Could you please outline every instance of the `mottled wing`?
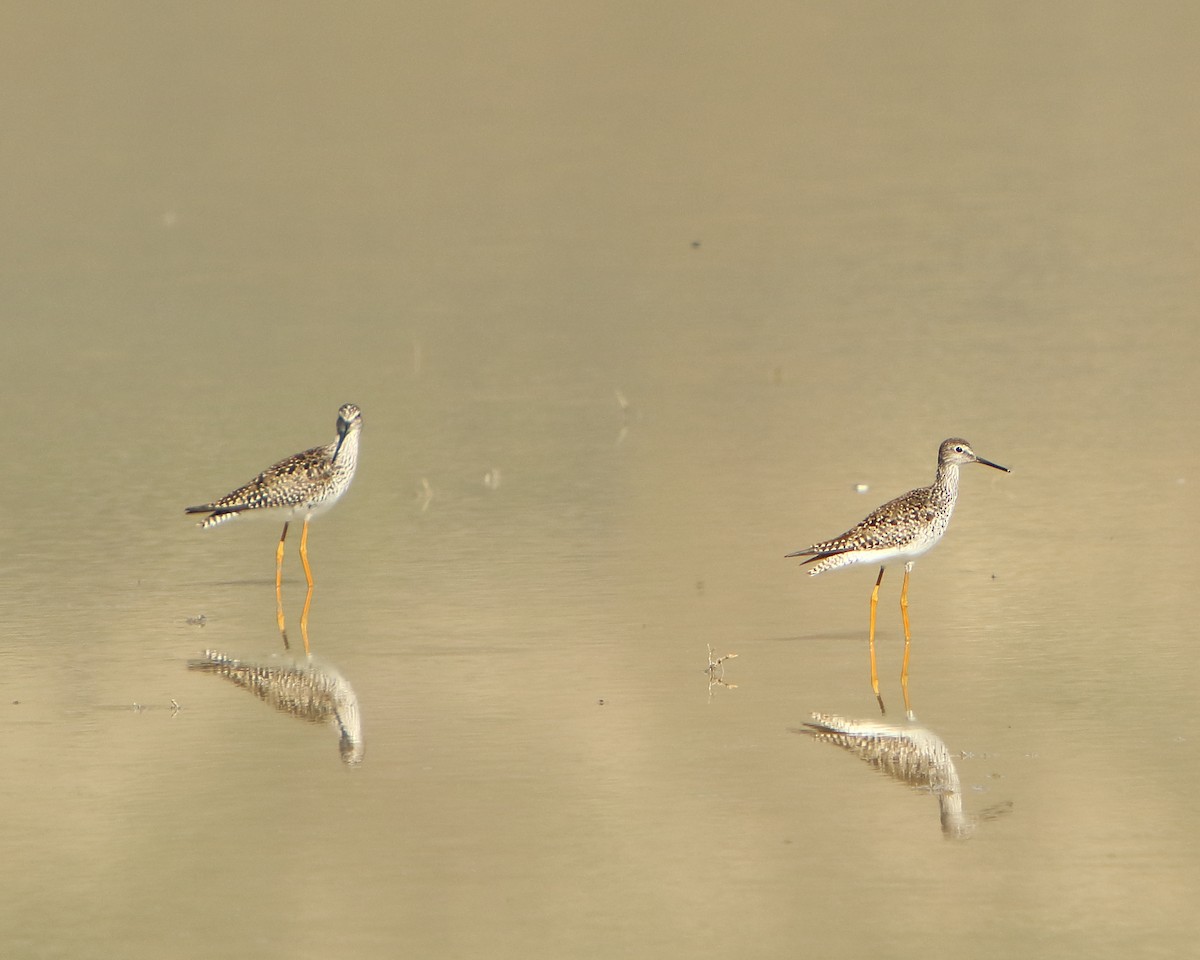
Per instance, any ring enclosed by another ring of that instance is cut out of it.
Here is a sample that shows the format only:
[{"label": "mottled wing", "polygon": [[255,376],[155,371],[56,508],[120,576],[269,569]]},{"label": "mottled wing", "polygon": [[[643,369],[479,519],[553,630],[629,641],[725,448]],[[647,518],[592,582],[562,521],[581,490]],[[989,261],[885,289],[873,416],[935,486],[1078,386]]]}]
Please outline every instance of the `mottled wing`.
[{"label": "mottled wing", "polygon": [[318,492],[331,473],[329,452],[326,446],[319,446],[290,457],[272,466],[247,483],[211,504],[187,508],[188,513],[209,512],[216,514],[228,514],[253,509],[298,506],[307,502]]},{"label": "mottled wing", "polygon": [[927,488],[919,488],[910,491],[882,505],[849,530],[838,536],[788,555],[809,557],[804,564],[846,552],[886,549],[900,545],[910,539],[912,530],[928,523],[935,514]]}]

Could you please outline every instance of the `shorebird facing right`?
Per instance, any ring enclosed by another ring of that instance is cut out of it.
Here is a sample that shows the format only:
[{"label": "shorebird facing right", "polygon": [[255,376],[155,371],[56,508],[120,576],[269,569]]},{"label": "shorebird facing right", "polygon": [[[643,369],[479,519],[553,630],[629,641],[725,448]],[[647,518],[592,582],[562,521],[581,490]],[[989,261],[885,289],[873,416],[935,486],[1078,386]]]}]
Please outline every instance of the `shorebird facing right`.
[{"label": "shorebird facing right", "polygon": [[807,557],[802,563],[815,563],[808,573],[813,576],[849,565],[863,563],[880,564],[880,570],[871,596],[869,639],[870,664],[872,688],[883,712],[876,667],[874,636],[879,589],[887,562],[900,558],[906,562],[900,601],[905,638],[901,683],[906,709],[910,709],[907,689],[910,640],[907,596],[909,577],[915,558],[933,548],[946,532],[957,500],[960,464],[977,463],[1006,472],[1008,468],[978,456],[966,440],[951,437],[940,444],[935,480],[931,485],[914,489],[882,505],[845,533],[789,554],[788,558]]},{"label": "shorebird facing right", "polygon": [[271,466],[247,483],[214,502],[186,508],[186,514],[208,513],[199,525],[204,530],[247,513],[271,513],[285,520],[276,553],[276,574],[275,581],[278,625],[286,646],[287,642],[282,602],[282,563],[286,536],[291,519],[303,518],[300,553],[307,583],[307,593],[301,619],[301,628],[306,654],[309,650],[307,624],[314,584],[307,556],[308,525],[312,517],[330,508],[348,489],[356,472],[363,415],[356,405],[347,403],[338,410],[337,436],[333,442],[297,453]]}]

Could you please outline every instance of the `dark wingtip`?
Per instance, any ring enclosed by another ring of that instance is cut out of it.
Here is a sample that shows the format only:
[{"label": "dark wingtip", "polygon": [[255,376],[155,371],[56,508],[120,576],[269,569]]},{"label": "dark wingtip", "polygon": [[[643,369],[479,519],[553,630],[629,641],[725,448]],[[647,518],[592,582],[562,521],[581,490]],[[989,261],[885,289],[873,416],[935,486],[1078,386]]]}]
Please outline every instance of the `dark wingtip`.
[{"label": "dark wingtip", "polygon": [[801,562],[802,565],[826,559],[826,558],[839,555],[843,553],[849,552],[846,548],[813,553],[808,550],[800,551],[786,555],[785,558],[806,557]]},{"label": "dark wingtip", "polygon": [[249,508],[246,504],[238,504],[221,506],[219,507],[214,504],[198,505],[185,508],[185,514],[207,513],[213,516],[223,516],[229,514],[237,514]]}]

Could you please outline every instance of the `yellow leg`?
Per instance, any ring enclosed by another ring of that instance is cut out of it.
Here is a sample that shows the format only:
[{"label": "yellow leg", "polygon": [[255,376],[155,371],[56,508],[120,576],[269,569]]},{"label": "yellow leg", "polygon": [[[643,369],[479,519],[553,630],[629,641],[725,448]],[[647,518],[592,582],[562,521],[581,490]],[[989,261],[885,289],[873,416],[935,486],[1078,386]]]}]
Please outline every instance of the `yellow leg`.
[{"label": "yellow leg", "polygon": [[872,593],[870,612],[869,645],[871,681],[873,691],[876,696],[882,713],[886,713],[880,693],[877,672],[874,638],[879,590],[885,569],[882,565]]},{"label": "yellow leg", "polygon": [[309,519],[306,515],[302,529],[300,549],[300,553],[308,587],[310,591],[314,584],[307,555],[307,541],[308,533]]},{"label": "yellow leg", "polygon": [[284,553],[284,547],[289,525],[286,521],[277,547],[275,589],[277,604],[277,623],[286,649],[288,645],[282,599],[282,565]]},{"label": "yellow leg", "polygon": [[911,713],[908,691],[908,673],[910,650],[910,627],[908,615],[908,603],[907,596],[910,573],[912,568],[912,562],[905,564],[905,569],[901,593],[900,602],[904,631],[905,641],[901,678],[901,685],[905,703],[906,712]]},{"label": "yellow leg", "polygon": [[308,635],[308,617],[313,593],[314,583],[307,555],[307,543],[309,519],[306,515],[302,529],[300,553],[307,583],[307,591],[301,619],[301,630],[306,655],[310,654]]}]

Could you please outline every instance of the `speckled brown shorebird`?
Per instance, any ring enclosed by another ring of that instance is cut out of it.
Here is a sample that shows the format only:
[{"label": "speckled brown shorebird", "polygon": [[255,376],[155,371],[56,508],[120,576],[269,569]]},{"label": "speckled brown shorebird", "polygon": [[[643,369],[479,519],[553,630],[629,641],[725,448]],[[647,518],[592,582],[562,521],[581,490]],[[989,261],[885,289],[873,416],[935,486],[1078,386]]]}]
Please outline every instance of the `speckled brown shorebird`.
[{"label": "speckled brown shorebird", "polygon": [[789,554],[789,558],[806,557],[803,563],[815,563],[808,573],[812,576],[853,564],[880,564],[880,570],[871,596],[869,642],[872,687],[882,709],[876,666],[874,636],[879,589],[887,563],[898,558],[906,559],[900,601],[905,637],[901,682],[907,709],[908,701],[907,687],[910,644],[907,592],[913,560],[936,545],[946,532],[957,500],[960,464],[978,463],[1006,472],[1007,468],[978,456],[966,440],[951,437],[940,444],[935,480],[931,485],[912,490],[882,505],[845,533]]},{"label": "speckled brown shorebird", "polygon": [[214,502],[185,508],[188,514],[208,513],[198,526],[208,529],[246,513],[269,513],[285,520],[277,548],[275,581],[279,629],[286,640],[282,600],[282,564],[285,541],[291,519],[303,518],[300,552],[308,589],[301,619],[301,629],[308,653],[307,624],[314,583],[307,555],[308,526],[311,518],[333,506],[349,487],[357,469],[362,413],[355,404],[345,404],[338,411],[336,438],[330,443],[303,451],[278,462],[247,483]]}]

